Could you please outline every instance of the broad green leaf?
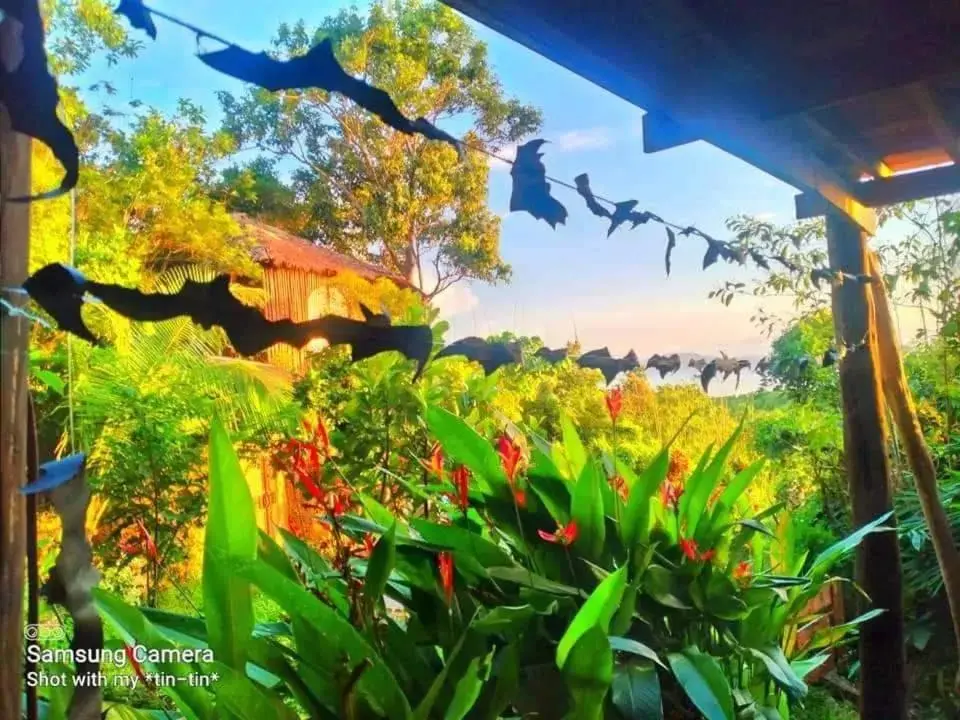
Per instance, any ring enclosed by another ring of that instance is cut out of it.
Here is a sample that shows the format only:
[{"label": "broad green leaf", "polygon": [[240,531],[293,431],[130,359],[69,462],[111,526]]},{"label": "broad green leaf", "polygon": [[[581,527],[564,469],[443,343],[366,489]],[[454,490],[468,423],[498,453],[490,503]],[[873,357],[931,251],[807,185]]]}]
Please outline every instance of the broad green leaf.
[{"label": "broad green leaf", "polygon": [[624,720],[664,720],[659,678],[655,667],[649,663],[632,663],[617,666],[614,672],[611,689],[612,701]]},{"label": "broad green leaf", "polygon": [[[628,551],[633,552],[637,544],[646,541],[649,533],[650,499],[665,480],[669,469],[669,445],[666,445],[641,474],[633,480],[621,522],[623,542]],[[619,471],[623,475],[624,469],[618,465]]]},{"label": "broad green leaf", "polygon": [[426,694],[414,711],[412,716],[413,720],[428,720],[435,704],[446,682],[450,669],[461,651],[470,628],[461,635],[461,636],[449,654],[444,657],[444,663],[440,672],[435,678]]},{"label": "broad green leaf", "polygon": [[527,475],[527,481],[539,500],[543,503],[551,517],[559,525],[568,523],[570,518],[571,498],[570,488],[563,480],[556,476],[535,473],[532,469]]},{"label": "broad green leaf", "polygon": [[577,550],[586,557],[592,560],[599,560],[604,548],[606,528],[601,484],[603,480],[594,462],[587,462],[584,466],[573,492],[571,512],[572,518],[577,524],[579,533],[576,543]]},{"label": "broad green leaf", "polygon": [[650,660],[667,670],[666,665],[662,662],[654,650],[646,645],[630,638],[620,637],[610,637],[609,641],[613,651],[629,653]]},{"label": "broad green leaf", "polygon": [[776,537],[775,533],[769,529],[759,521],[752,518],[748,518],[738,522],[738,524],[753,531],[761,533],[773,538]]},{"label": "broad green leaf", "polygon": [[372,662],[370,668],[360,676],[357,687],[374,709],[396,720],[408,720],[410,709],[406,698],[392,673],[366,639],[345,619],[298,584],[288,579],[262,562],[236,563],[232,569],[234,574],[254,584],[265,594],[273,599],[288,615],[301,617],[324,640],[324,651],[335,657],[345,654],[354,665],[366,658]]},{"label": "broad green leaf", "polygon": [[858,546],[868,534],[875,532],[891,531],[893,529],[881,526],[894,514],[890,511],[863,526],[843,539],[835,543],[820,553],[814,560],[807,576],[814,578],[823,577],[834,564]]},{"label": "broad green leaf", "polygon": [[281,699],[265,689],[260,687],[243,674],[215,660],[211,667],[219,674],[218,680],[211,684],[217,699],[217,711],[242,720],[297,720],[297,714],[283,703]]},{"label": "broad green leaf", "polygon": [[773,680],[783,689],[790,694],[791,698],[796,700],[804,696],[807,692],[807,686],[799,676],[794,672],[779,646],[770,646],[762,649],[746,648],[747,652],[762,662]]},{"label": "broad green leaf", "polygon": [[691,646],[681,652],[668,654],[668,661],[678,682],[692,702],[703,714],[706,720],[735,720],[731,689],[722,669],[714,658],[701,652],[698,648]]},{"label": "broad green leaf", "polygon": [[562,670],[572,702],[572,707],[565,720],[602,720],[604,700],[612,682],[614,665],[613,654],[605,632],[599,625],[590,625],[583,634],[579,635],[565,657]]},{"label": "broad green leaf", "polygon": [[574,424],[566,414],[561,414],[560,421],[563,443],[563,451],[567,464],[567,469],[571,479],[582,479],[584,468],[588,461],[588,455]]},{"label": "broad green leaf", "polygon": [[495,567],[487,569],[488,575],[494,579],[517,583],[526,587],[556,595],[571,596],[580,596],[581,592],[578,588],[555,582],[521,567]]},{"label": "broad green leaf", "polygon": [[297,579],[297,575],[286,553],[277,544],[272,537],[262,530],[258,530],[258,545],[257,556],[276,570],[281,573],[292,579]]},{"label": "broad green leaf", "polygon": [[[129,640],[128,644],[135,644],[159,650],[176,648],[139,610],[126,604],[118,598],[98,588],[94,588],[92,592],[100,615],[122,635]],[[161,691],[170,697],[187,720],[203,720],[215,718],[212,697],[204,689],[190,686],[188,682],[179,682],[169,686],[162,687]],[[170,661],[172,662],[143,663],[145,667],[153,671],[184,678],[200,669],[196,665]]]},{"label": "broad green leaf", "polygon": [[473,473],[474,479],[483,484],[488,491],[495,487],[504,487],[508,483],[498,456],[491,444],[459,417],[442,408],[432,405],[427,408],[426,417],[427,424],[432,434],[440,443],[445,454],[455,462],[463,464]]},{"label": "broad green leaf", "polygon": [[444,715],[444,720],[463,720],[474,707],[489,676],[491,659],[495,650],[491,650],[486,656],[472,658],[465,672],[457,683],[453,697]]},{"label": "broad green leaf", "polygon": [[418,518],[411,521],[411,526],[420,536],[425,541],[438,549],[447,549],[459,551],[475,559],[482,567],[501,566],[509,566],[515,564],[509,554],[496,544],[474,532],[452,525],[441,525]]},{"label": "broad green leaf", "polygon": [[252,561],[256,559],[258,534],[254,504],[248,485],[230,440],[220,420],[215,416],[211,424],[209,453],[210,461],[208,514],[206,528],[202,582],[208,642],[218,661],[242,672],[246,662],[246,644],[252,632],[254,621],[250,584],[230,573],[232,561]]},{"label": "broad green leaf", "polygon": [[819,668],[831,658],[831,654],[825,652],[812,657],[794,661],[790,663],[791,667],[796,675],[804,680],[813,672]]},{"label": "broad green leaf", "polygon": [[523,630],[537,613],[531,605],[525,605],[516,607],[506,606],[496,606],[472,624],[475,631],[485,634],[498,634],[511,635]]},{"label": "broad green leaf", "polygon": [[676,609],[690,609],[690,605],[680,598],[680,586],[675,575],[666,568],[652,563],[644,574],[642,582],[645,593],[662,605]]},{"label": "broad green leaf", "polygon": [[684,494],[689,496],[684,514],[687,524],[687,532],[689,536],[698,537],[698,528],[710,497],[720,480],[726,463],[733,448],[743,430],[744,424],[742,420],[737,428],[702,472],[692,475]]},{"label": "broad green leaf", "polygon": [[[367,516],[373,521],[384,527],[389,527],[396,524],[397,522],[393,514],[377,500],[365,493],[359,493],[361,503]],[[403,527],[395,528],[395,532],[403,534]]]},{"label": "broad green leaf", "polygon": [[562,670],[569,654],[581,637],[594,627],[598,627],[603,631],[605,643],[609,650],[609,643],[606,638],[610,623],[621,601],[627,582],[627,568],[620,568],[600,583],[574,617],[558,644],[556,657],[557,667]]},{"label": "broad green leaf", "polygon": [[293,534],[281,528],[280,531],[287,554],[302,567],[306,577],[316,585],[343,616],[349,616],[350,607],[347,600],[328,577],[332,572],[332,568],[322,556]]},{"label": "broad green leaf", "polygon": [[874,608],[852,620],[843,624],[822,629],[815,632],[809,643],[805,649],[809,651],[821,648],[829,648],[841,642],[849,635],[856,631],[860,625],[884,613],[885,608]]},{"label": "broad green leaf", "polygon": [[503,648],[498,656],[495,665],[495,681],[487,701],[483,703],[481,718],[485,720],[498,720],[506,709],[512,702],[520,687],[520,645],[517,641]]},{"label": "broad green leaf", "polygon": [[374,547],[368,563],[364,584],[364,598],[371,608],[378,604],[386,587],[387,582],[396,562],[396,521],[394,521],[387,533],[381,536]]}]

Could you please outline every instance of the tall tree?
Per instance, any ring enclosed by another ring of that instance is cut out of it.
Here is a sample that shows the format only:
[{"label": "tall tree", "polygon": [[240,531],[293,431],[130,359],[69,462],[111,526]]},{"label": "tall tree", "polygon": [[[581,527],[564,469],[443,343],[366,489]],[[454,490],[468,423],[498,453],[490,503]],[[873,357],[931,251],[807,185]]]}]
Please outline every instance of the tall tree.
[{"label": "tall tree", "polygon": [[[242,147],[254,147],[292,171],[288,185],[299,205],[288,217],[287,228],[318,242],[377,262],[420,283],[431,298],[464,278],[496,283],[507,279],[511,270],[499,255],[500,220],[487,206],[487,156],[469,150],[461,159],[450,145],[396,132],[349,100],[316,89],[275,93],[253,88],[239,97],[221,93],[226,128]],[[375,4],[364,17],[355,10],[343,11],[311,31],[302,23],[281,26],[273,47],[277,57],[297,56],[327,37],[346,70],[387,91],[409,117],[423,116],[491,153],[539,129],[540,112],[506,95],[488,61],[486,49],[462,18],[441,4],[406,0]],[[259,189],[267,206],[277,197],[281,174],[276,166],[262,161],[244,174],[239,167],[232,174],[245,182],[234,194],[237,204],[250,209],[251,193]]]}]

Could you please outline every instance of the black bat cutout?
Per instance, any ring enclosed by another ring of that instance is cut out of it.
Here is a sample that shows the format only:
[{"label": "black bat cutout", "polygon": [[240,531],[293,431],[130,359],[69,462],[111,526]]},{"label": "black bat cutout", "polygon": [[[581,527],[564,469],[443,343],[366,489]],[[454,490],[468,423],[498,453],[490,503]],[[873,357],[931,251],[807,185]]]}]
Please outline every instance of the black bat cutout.
[{"label": "black bat cutout", "polygon": [[826,350],[822,358],[821,364],[824,368],[832,366],[836,364],[840,357],[839,349],[832,347]]},{"label": "black bat cutout", "polygon": [[632,211],[629,215],[628,219],[631,223],[631,230],[642,224],[645,224],[651,220],[656,220],[662,222],[662,220],[652,213],[645,211]]},{"label": "black bat cutout", "polygon": [[85,291],[120,314],[135,321],[155,322],[186,316],[206,330],[218,325],[223,328],[231,344],[241,355],[252,356],[280,342],[301,349],[314,338],[324,338],[332,345],[346,344],[351,346],[351,361],[356,362],[387,351],[397,351],[418,363],[414,379],[419,377],[432,349],[433,339],[429,326],[391,326],[386,314],[377,315],[362,305],[363,321],[328,314],[305,322],[296,322],[289,319],[268,321],[258,309],[243,304],[229,291],[229,276],[220,275],[208,282],[198,282],[188,279],[177,293],[144,293],[138,290],[86,280],[74,270],[58,264],[43,267],[23,284],[29,295],[54,317],[60,327],[94,343],[100,344],[79,317]]},{"label": "black bat cutout", "polygon": [[703,258],[702,267],[705,270],[717,262],[721,255],[722,245],[719,241],[714,240],[710,238],[706,238],[707,245],[707,249]]},{"label": "black bat cutout", "polygon": [[607,233],[607,238],[625,222],[630,221],[631,214],[638,203],[635,199],[616,203],[614,211],[610,217],[611,223]]},{"label": "black bat cutout", "polygon": [[772,256],[772,259],[778,262],[786,269],[791,272],[796,273],[801,271],[801,267],[787,258],[782,254]]},{"label": "black bat cutout", "polygon": [[768,358],[764,355],[758,362],[755,367],[755,371],[759,374],[765,374],[771,368],[771,364]]},{"label": "black bat cutout", "polygon": [[603,347],[603,348],[592,350],[581,354],[580,357],[583,358],[612,358],[611,354],[608,347]]},{"label": "black bat cutout", "polygon": [[146,8],[141,0],[120,0],[119,5],[115,8],[114,13],[124,16],[133,28],[144,31],[152,40],[156,40],[157,36],[157,30],[150,11]]},{"label": "black bat cutout", "polygon": [[702,371],[708,362],[703,358],[691,358],[688,362],[688,367],[693,368],[698,371]]},{"label": "black bat cutout", "polygon": [[797,362],[797,366],[800,373],[804,373],[810,365],[811,359],[809,356],[803,355]]},{"label": "black bat cutout", "polygon": [[829,282],[830,284],[842,282],[843,274],[832,270],[828,268],[815,268],[811,270],[810,277],[811,281],[819,290],[821,287],[821,281]]},{"label": "black bat cutout", "polygon": [[715,359],[716,368],[716,372],[721,373],[723,381],[727,380],[732,373],[736,378],[736,389],[738,389],[741,381],[741,372],[745,369],[751,369],[751,361],[728,357],[725,353],[721,352],[721,358]]},{"label": "black bat cutout", "polygon": [[[600,370],[608,386],[621,372],[628,372],[639,367],[639,361],[633,349],[624,358],[614,358],[609,356],[609,352],[604,349],[581,355],[576,362],[580,367]],[[606,351],[606,355],[602,354]]]},{"label": "black bat cutout", "polygon": [[709,384],[717,374],[717,361],[713,360],[705,364],[700,374],[700,380],[702,388],[705,393],[708,393]]},{"label": "black bat cutout", "polygon": [[564,360],[568,357],[569,352],[567,348],[551,349],[543,347],[536,352],[536,356],[544,360],[549,363],[554,364],[558,363]]},{"label": "black bat cutout", "polygon": [[586,173],[582,173],[574,178],[577,192],[583,197],[590,212],[597,216],[607,218],[612,218],[611,212],[598,201],[593,193],[589,183],[589,178]]},{"label": "black bat cutout", "polygon": [[665,378],[667,374],[678,372],[681,367],[681,360],[679,355],[675,353],[671,355],[663,355],[655,354],[649,358],[644,369],[654,368],[658,371],[661,379]]},{"label": "black bat cutout", "polygon": [[770,267],[766,259],[762,254],[757,251],[752,249],[748,249],[747,252],[755,264],[765,270],[770,270]]},{"label": "black bat cutout", "polygon": [[59,99],[56,80],[50,72],[45,50],[43,24],[35,2],[3,2],[2,26],[5,44],[21,45],[10,56],[20,55],[18,63],[9,68],[0,61],[0,103],[7,109],[11,127],[15,131],[35,139],[46,145],[63,167],[64,173],[59,187],[36,195],[4,198],[10,202],[20,203],[54,198],[67,193],[77,185],[79,177],[79,151],[72,132],[62,123],[57,114]]},{"label": "black bat cutout", "polygon": [[512,190],[509,208],[511,212],[526,211],[535,218],[544,220],[555,229],[557,224],[565,224],[567,210],[562,204],[550,195],[550,185],[546,181],[546,169],[541,159],[540,147],[548,141],[540,139],[534,139],[518,147],[515,160],[510,172],[512,179]]},{"label": "black bat cutout", "polygon": [[386,91],[375,87],[346,73],[336,58],[331,40],[327,37],[303,55],[281,61],[264,53],[256,53],[231,45],[222,50],[198,54],[199,59],[213,69],[240,80],[252,83],[273,92],[282,90],[316,88],[341,94],[377,116],[387,125],[406,134],[420,134],[430,139],[445,141],[453,145],[459,154],[462,150],[461,143],[423,118],[411,121],[402,113]]},{"label": "black bat cutout", "polygon": [[666,274],[669,278],[671,270],[671,257],[677,241],[676,235],[672,229],[668,227],[665,227],[668,239],[665,255],[665,264]]},{"label": "black bat cutout", "polygon": [[443,348],[434,356],[434,360],[454,356],[461,356],[478,363],[483,367],[485,375],[489,375],[505,365],[522,363],[522,355],[519,343],[491,343],[480,337],[470,336],[454,342]]}]

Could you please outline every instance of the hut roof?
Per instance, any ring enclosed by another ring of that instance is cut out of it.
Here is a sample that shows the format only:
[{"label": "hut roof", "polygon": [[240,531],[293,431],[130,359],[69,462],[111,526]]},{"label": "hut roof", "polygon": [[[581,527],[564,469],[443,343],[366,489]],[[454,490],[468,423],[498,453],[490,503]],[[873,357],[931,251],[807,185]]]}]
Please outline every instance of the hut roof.
[{"label": "hut roof", "polygon": [[243,230],[245,237],[252,241],[251,254],[254,260],[265,267],[277,267],[301,270],[326,276],[332,276],[342,272],[349,272],[371,281],[386,277],[401,288],[415,289],[407,279],[382,267],[349,256],[318,245],[278,228],[265,224],[242,213],[234,213],[233,217]]}]

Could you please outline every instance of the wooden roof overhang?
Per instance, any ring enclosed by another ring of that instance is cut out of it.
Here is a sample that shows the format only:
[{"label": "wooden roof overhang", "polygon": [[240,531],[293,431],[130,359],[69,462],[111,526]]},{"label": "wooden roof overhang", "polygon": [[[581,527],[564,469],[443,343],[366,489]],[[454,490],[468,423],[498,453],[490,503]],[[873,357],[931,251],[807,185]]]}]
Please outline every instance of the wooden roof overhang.
[{"label": "wooden roof overhang", "polygon": [[758,0],[444,0],[449,5],[647,111],[643,121],[644,151],[657,153],[701,138],[801,190],[796,202],[798,218],[821,215],[832,205],[872,234],[877,226],[872,208],[960,190],[960,2],[953,0],[810,0],[803,2]]}]

